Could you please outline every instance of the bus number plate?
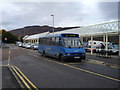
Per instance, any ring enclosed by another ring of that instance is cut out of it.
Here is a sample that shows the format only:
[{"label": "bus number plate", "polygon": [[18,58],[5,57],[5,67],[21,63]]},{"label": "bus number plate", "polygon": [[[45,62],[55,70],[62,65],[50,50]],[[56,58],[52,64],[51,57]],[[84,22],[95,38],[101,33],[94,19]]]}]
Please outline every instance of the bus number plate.
[{"label": "bus number plate", "polygon": [[73,57],[77,59],[77,58],[81,58],[79,57]]}]

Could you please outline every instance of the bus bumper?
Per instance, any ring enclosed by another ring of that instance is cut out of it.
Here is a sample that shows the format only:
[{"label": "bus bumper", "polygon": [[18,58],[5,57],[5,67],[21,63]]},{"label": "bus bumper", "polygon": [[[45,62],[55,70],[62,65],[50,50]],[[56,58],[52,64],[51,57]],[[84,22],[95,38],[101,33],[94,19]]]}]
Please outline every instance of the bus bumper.
[{"label": "bus bumper", "polygon": [[82,60],[86,58],[86,56],[64,56],[65,61],[67,59],[72,60],[73,59],[77,59]]}]

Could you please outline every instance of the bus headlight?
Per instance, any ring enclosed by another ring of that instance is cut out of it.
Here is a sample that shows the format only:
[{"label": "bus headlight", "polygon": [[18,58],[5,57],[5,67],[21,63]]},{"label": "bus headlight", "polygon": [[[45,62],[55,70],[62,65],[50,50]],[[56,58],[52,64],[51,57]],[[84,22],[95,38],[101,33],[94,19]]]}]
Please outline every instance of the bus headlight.
[{"label": "bus headlight", "polygon": [[71,55],[68,53],[66,53],[66,55]]}]

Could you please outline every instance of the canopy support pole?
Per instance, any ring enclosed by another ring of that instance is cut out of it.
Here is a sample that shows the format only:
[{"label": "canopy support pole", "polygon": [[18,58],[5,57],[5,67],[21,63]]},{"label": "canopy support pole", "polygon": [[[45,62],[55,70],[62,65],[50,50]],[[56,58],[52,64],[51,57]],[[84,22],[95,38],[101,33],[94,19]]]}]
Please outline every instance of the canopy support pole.
[{"label": "canopy support pole", "polygon": [[103,35],[103,41],[105,44],[105,35]]},{"label": "canopy support pole", "polygon": [[81,42],[83,45],[83,37],[81,37]]},{"label": "canopy support pole", "polygon": [[[106,34],[106,45],[105,49],[106,47],[105,51],[107,52],[108,50],[108,34]],[[106,58],[108,55],[106,52]]]},{"label": "canopy support pole", "polygon": [[120,32],[119,34],[119,57],[120,55]]},{"label": "canopy support pole", "polygon": [[91,36],[91,56],[93,53],[93,36]]}]

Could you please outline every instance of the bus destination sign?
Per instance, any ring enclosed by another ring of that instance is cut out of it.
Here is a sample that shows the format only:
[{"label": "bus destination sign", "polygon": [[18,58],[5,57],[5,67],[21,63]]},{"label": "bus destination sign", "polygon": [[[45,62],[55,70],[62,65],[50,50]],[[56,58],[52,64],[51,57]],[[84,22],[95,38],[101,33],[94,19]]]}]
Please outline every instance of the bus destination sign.
[{"label": "bus destination sign", "polygon": [[77,34],[63,34],[63,37],[79,37],[79,35]]}]

